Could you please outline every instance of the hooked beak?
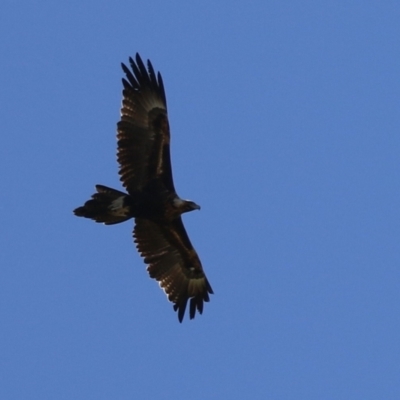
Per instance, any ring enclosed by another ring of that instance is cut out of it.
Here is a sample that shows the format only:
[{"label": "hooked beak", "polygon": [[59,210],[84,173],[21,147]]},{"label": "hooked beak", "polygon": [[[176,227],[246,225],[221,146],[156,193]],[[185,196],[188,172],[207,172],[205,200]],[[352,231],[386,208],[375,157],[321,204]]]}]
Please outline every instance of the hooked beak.
[{"label": "hooked beak", "polygon": [[193,202],[192,205],[192,209],[195,210],[200,210],[201,208],[199,205]]}]

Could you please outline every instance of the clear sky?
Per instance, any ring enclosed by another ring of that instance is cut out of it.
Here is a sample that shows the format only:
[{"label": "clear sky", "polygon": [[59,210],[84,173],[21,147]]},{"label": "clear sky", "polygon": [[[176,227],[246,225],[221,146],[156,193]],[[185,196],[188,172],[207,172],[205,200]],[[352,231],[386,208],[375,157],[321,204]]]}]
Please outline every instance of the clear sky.
[{"label": "clear sky", "polygon": [[[0,400],[155,399],[307,399],[400,399],[400,78],[400,3],[396,1],[142,1],[33,1],[3,0],[0,13],[0,119],[1,217],[0,240]],[[200,203],[202,209],[184,216],[184,223],[215,291],[202,316],[179,323],[176,314],[155,281],[150,279],[132,241],[132,221],[116,226],[105,226],[74,217],[71,211],[89,198],[98,183],[121,189],[117,171],[115,136],[121,98],[121,63],[138,52],[162,73],[166,89],[172,138],[172,157],[175,185],[180,196]]]}]

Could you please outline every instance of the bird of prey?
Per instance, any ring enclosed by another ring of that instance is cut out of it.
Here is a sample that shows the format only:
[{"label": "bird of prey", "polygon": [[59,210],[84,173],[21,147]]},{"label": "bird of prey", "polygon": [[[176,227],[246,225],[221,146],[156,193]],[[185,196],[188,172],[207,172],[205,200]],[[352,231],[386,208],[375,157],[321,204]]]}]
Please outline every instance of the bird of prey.
[{"label": "bird of prey", "polygon": [[180,215],[200,208],[195,202],[181,199],[176,193],[173,180],[170,156],[170,135],[166,99],[161,73],[156,74],[149,59],[146,68],[140,56],[136,54],[135,60],[129,58],[130,69],[122,63],[124,73],[121,118],[117,125],[117,155],[120,179],[127,192],[122,192],[102,185],[96,185],[96,193],[81,207],[75,209],[73,214],[108,225],[115,224],[134,218],[134,242],[147,267],[150,277],[156,279],[177,312],[179,321],[183,320],[187,303],[190,299],[189,315],[192,320],[195,316],[196,310],[202,315],[204,301],[208,302],[213,291],[204,272],[199,258],[189,239]]}]

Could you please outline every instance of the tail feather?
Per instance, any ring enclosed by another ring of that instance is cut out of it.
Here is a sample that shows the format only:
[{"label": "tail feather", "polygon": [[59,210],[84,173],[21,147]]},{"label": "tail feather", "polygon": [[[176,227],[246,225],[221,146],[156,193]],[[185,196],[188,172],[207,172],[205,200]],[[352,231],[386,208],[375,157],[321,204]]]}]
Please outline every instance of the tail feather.
[{"label": "tail feather", "polygon": [[96,185],[97,193],[93,194],[91,199],[85,202],[83,206],[77,208],[72,212],[77,216],[93,219],[94,221],[108,225],[120,223],[132,218],[131,211],[129,205],[129,200],[130,196],[122,192],[102,185]]}]

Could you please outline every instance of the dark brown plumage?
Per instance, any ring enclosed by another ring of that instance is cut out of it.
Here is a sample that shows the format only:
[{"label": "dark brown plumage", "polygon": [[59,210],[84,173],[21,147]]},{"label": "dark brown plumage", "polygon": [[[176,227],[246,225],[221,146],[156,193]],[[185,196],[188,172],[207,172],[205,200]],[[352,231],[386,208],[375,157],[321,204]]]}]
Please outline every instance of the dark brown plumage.
[{"label": "dark brown plumage", "polygon": [[190,301],[189,314],[191,320],[195,317],[196,310],[201,314],[203,310],[203,303],[209,301],[209,296],[213,291],[204,273],[200,260],[189,239],[181,219],[181,214],[201,208],[193,202],[179,199],[174,187],[170,157],[170,135],[164,86],[160,73],[156,74],[149,60],[147,70],[138,53],[135,60],[129,59],[131,70],[122,63],[122,68],[126,76],[123,80],[123,97],[120,120],[117,126],[117,158],[120,166],[119,171],[120,179],[128,194],[100,185],[96,185],[97,192],[81,207],[74,210],[75,215],[85,217],[106,224],[116,224],[131,218],[135,218],[134,239],[138,251],[144,258],[150,277],[157,280],[178,313],[178,320],[182,322],[188,301]]}]

